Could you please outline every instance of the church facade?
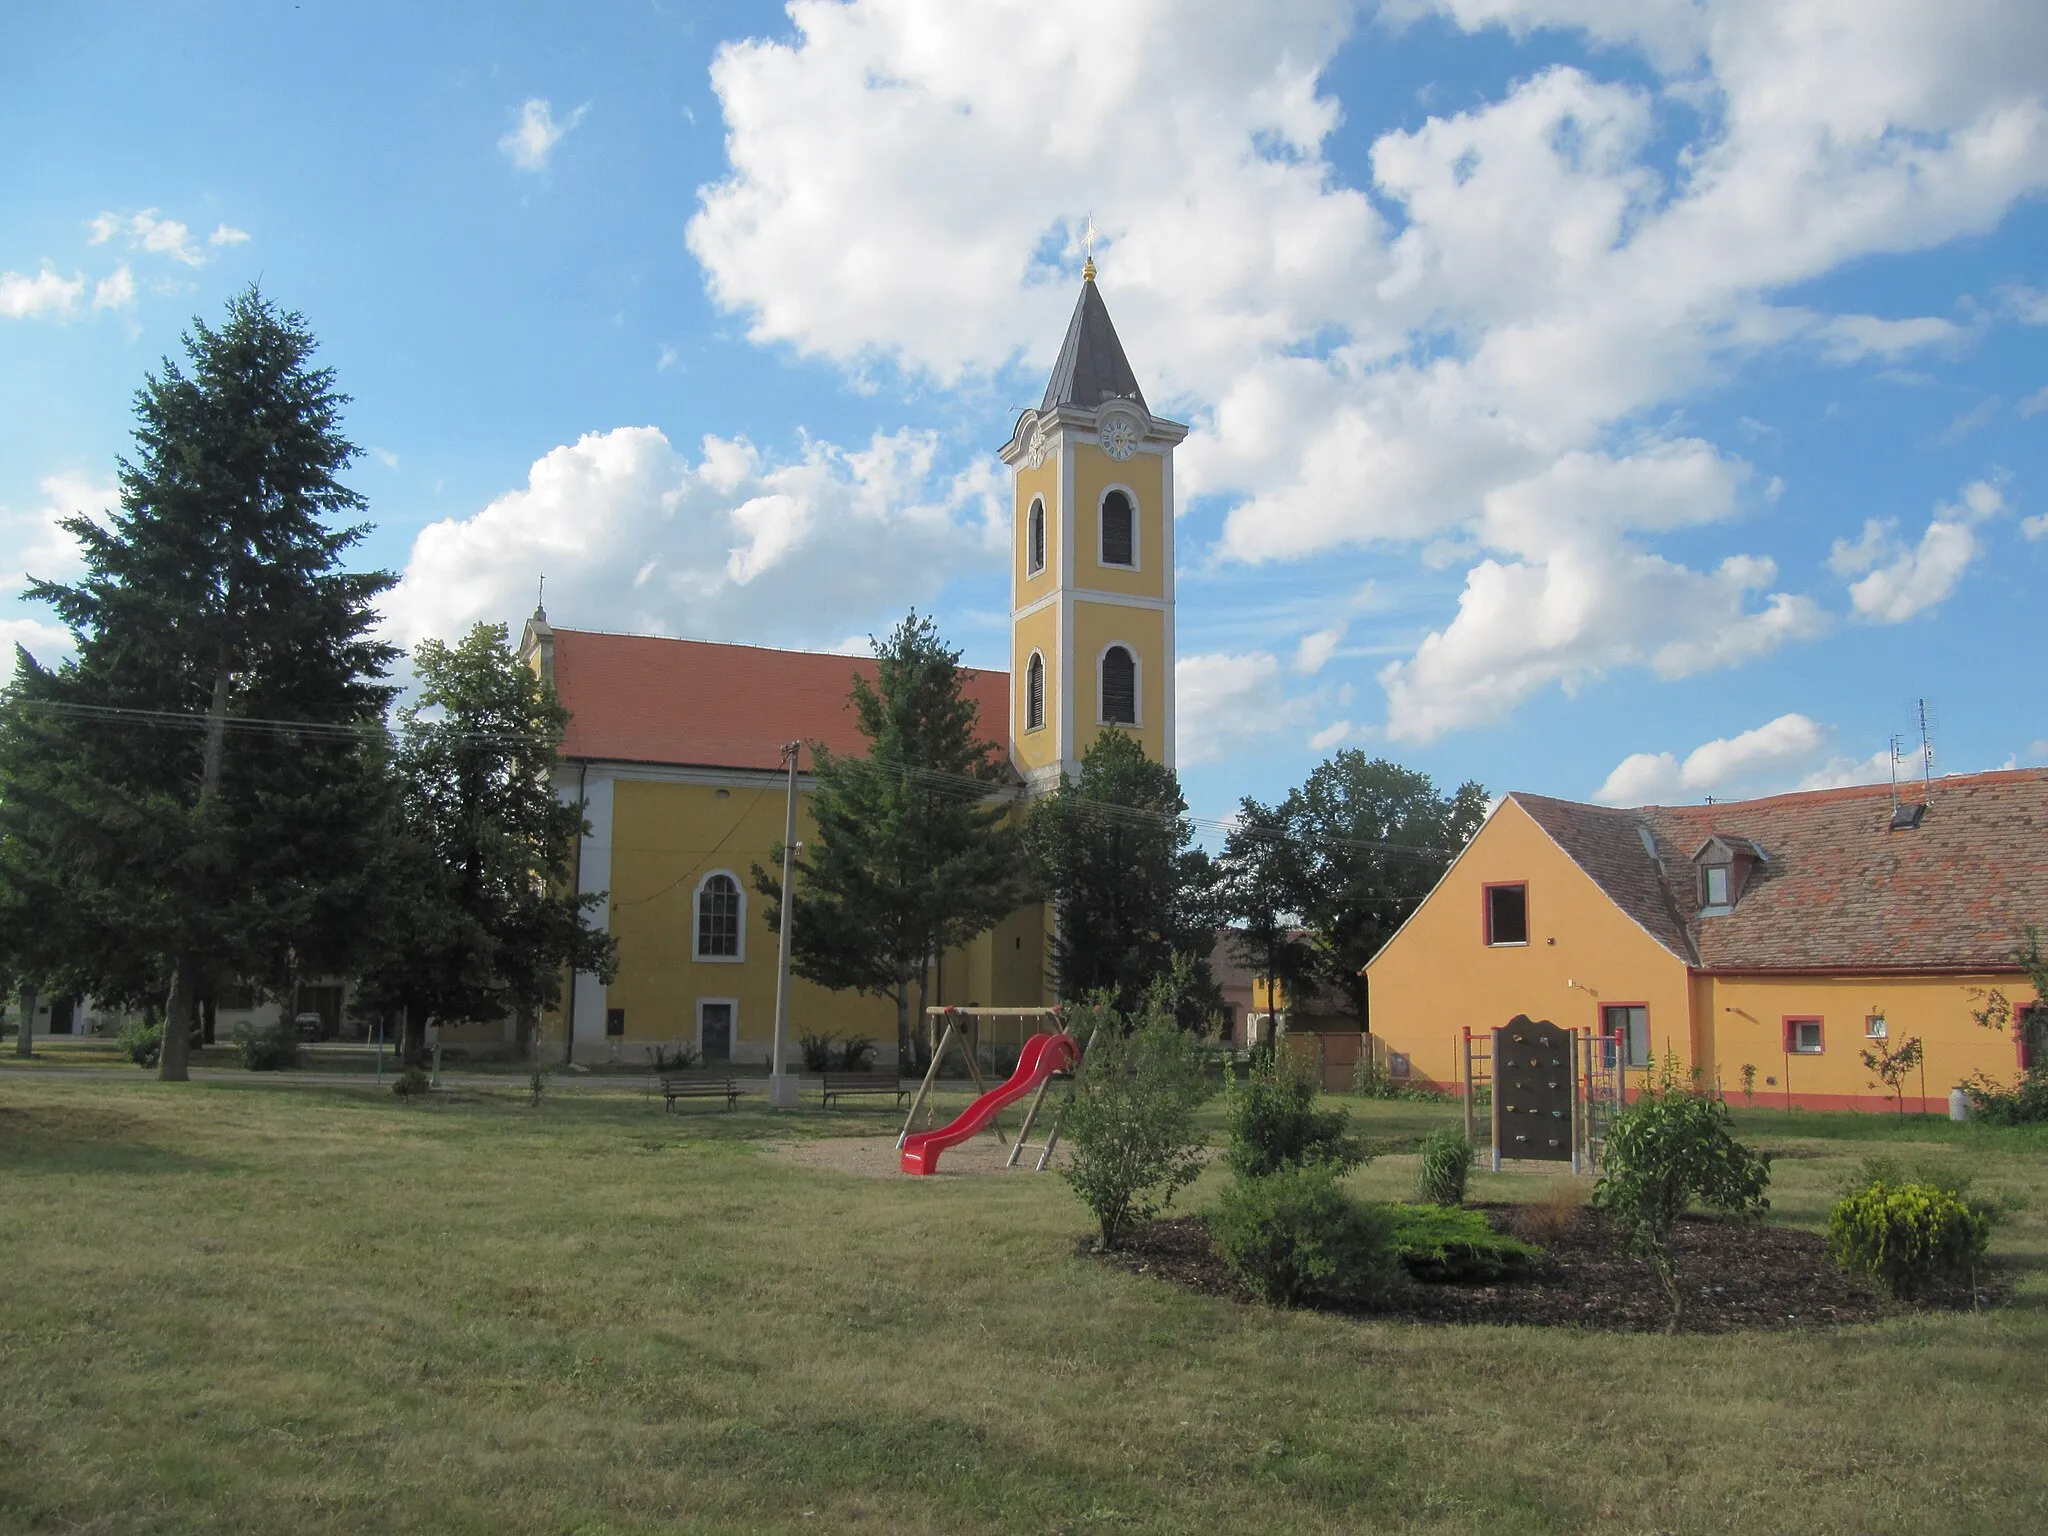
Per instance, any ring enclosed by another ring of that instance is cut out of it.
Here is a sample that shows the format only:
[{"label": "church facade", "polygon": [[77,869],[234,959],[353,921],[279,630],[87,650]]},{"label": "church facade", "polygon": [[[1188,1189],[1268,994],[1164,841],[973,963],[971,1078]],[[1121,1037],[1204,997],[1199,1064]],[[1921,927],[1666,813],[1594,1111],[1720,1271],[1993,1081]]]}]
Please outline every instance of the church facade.
[{"label": "church facade", "polygon": [[[773,1048],[778,945],[751,877],[783,835],[786,791],[782,746],[801,740],[855,756],[865,749],[847,701],[855,674],[875,675],[872,661],[837,655],[555,628],[537,611],[522,636],[521,657],[549,677],[570,718],[557,769],[557,792],[586,806],[587,831],[576,853],[577,888],[608,895],[590,920],[616,936],[621,968],[612,984],[579,973],[543,1029],[559,1060],[645,1062],[659,1049],[687,1045],[709,1063],[766,1063]],[[1008,754],[1017,802],[1055,787],[1104,727],[1130,732],[1156,760],[1172,766],[1174,732],[1173,452],[1188,428],[1150,413],[1097,288],[1092,260],[1041,406],[1023,413],[999,454],[1012,473],[1011,670],[967,673],[982,732]],[[1040,1006],[1054,1002],[1048,972],[1049,913],[1034,904],[961,949],[935,958],[931,1003]],[[884,1066],[895,1056],[894,1001],[835,992],[793,979],[788,1048],[804,1033],[870,1037]],[[798,840],[808,835],[809,750],[798,759]]]}]

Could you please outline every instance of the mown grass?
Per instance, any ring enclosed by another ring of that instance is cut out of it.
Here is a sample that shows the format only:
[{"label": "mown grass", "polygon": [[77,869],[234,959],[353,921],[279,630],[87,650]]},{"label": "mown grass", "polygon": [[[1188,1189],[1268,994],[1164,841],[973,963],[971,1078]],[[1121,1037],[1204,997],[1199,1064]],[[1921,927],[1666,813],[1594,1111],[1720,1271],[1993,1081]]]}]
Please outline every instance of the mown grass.
[{"label": "mown grass", "polygon": [[[1868,1152],[1941,1159],[2020,1202],[1993,1249],[2024,1268],[2017,1306],[1832,1332],[1677,1338],[1398,1324],[1266,1311],[1195,1296],[1072,1256],[1088,1224],[1062,1183],[1045,1176],[886,1181],[801,1168],[766,1154],[768,1139],[889,1130],[882,1112],[672,1115],[629,1095],[561,1094],[531,1110],[514,1088],[411,1107],[370,1091],[315,1086],[262,1092],[6,1075],[0,1089],[0,1530],[614,1532],[682,1530],[2017,1531],[2048,1520],[2035,1435],[2048,1391],[2048,1137],[1932,1124],[1879,1136],[1847,1117],[1742,1115],[1748,1134],[1778,1152],[1777,1217],[1813,1225],[1841,1176]],[[1404,1146],[1449,1112],[1430,1105],[1353,1105],[1384,1146]],[[1415,1159],[1393,1150],[1357,1175],[1369,1192],[1405,1193]],[[1475,1180],[1478,1197],[1527,1197],[1550,1180],[1517,1172]],[[1188,1203],[1214,1199],[1213,1171]]]}]

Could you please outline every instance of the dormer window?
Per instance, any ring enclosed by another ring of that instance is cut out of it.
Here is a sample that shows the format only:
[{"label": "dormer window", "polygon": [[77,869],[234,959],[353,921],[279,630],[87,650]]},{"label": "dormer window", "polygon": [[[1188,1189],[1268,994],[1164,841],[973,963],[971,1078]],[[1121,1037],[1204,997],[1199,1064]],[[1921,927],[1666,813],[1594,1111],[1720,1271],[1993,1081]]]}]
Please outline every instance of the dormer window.
[{"label": "dormer window", "polygon": [[1753,872],[1767,862],[1763,850],[1750,839],[1716,834],[1710,837],[1692,856],[1698,875],[1698,894],[1702,916],[1723,915],[1732,910],[1753,878]]},{"label": "dormer window", "polygon": [[1704,906],[1724,908],[1731,905],[1731,880],[1732,868],[1728,865],[1709,865],[1702,870],[1702,898]]}]

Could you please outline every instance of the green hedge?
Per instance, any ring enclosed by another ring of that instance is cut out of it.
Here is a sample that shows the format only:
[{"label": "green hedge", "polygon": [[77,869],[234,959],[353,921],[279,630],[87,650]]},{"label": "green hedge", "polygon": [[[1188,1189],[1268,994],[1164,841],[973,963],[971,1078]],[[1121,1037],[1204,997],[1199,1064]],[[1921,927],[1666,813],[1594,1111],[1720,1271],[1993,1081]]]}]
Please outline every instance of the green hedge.
[{"label": "green hedge", "polygon": [[1286,1166],[1265,1175],[1238,1178],[1226,1190],[1210,1228],[1218,1250],[1235,1275],[1259,1298],[1282,1306],[1317,1301],[1358,1302],[1381,1294],[1400,1281],[1385,1210],[1354,1199],[1340,1187],[1338,1170],[1328,1162]]},{"label": "green hedge", "polygon": [[1892,1184],[1878,1180],[1844,1197],[1831,1212],[1827,1237],[1829,1250],[1842,1270],[1867,1276],[1895,1296],[1910,1297],[1943,1280],[1971,1279],[1987,1247],[1991,1225],[1990,1212],[1975,1207],[1957,1195],[1923,1183]]},{"label": "green hedge", "polygon": [[1481,1212],[1432,1204],[1397,1204],[1382,1208],[1389,1221],[1389,1236],[1394,1253],[1408,1273],[1418,1279],[1435,1282],[1495,1282],[1530,1273],[1541,1263],[1544,1250],[1523,1240],[1495,1231]]}]

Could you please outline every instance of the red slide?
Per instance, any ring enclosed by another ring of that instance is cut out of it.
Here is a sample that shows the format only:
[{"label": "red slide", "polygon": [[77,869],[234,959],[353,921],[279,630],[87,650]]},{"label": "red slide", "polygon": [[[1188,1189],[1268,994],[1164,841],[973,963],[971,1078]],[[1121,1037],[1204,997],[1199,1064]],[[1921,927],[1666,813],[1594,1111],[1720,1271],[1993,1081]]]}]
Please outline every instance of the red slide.
[{"label": "red slide", "polygon": [[1079,1056],[1079,1044],[1064,1032],[1033,1035],[1025,1044],[1017,1068],[1005,1083],[977,1098],[958,1119],[944,1127],[908,1137],[901,1150],[901,1171],[918,1176],[937,1172],[941,1152],[981,1132],[1002,1108],[1032,1091],[1054,1073],[1072,1066]]}]

